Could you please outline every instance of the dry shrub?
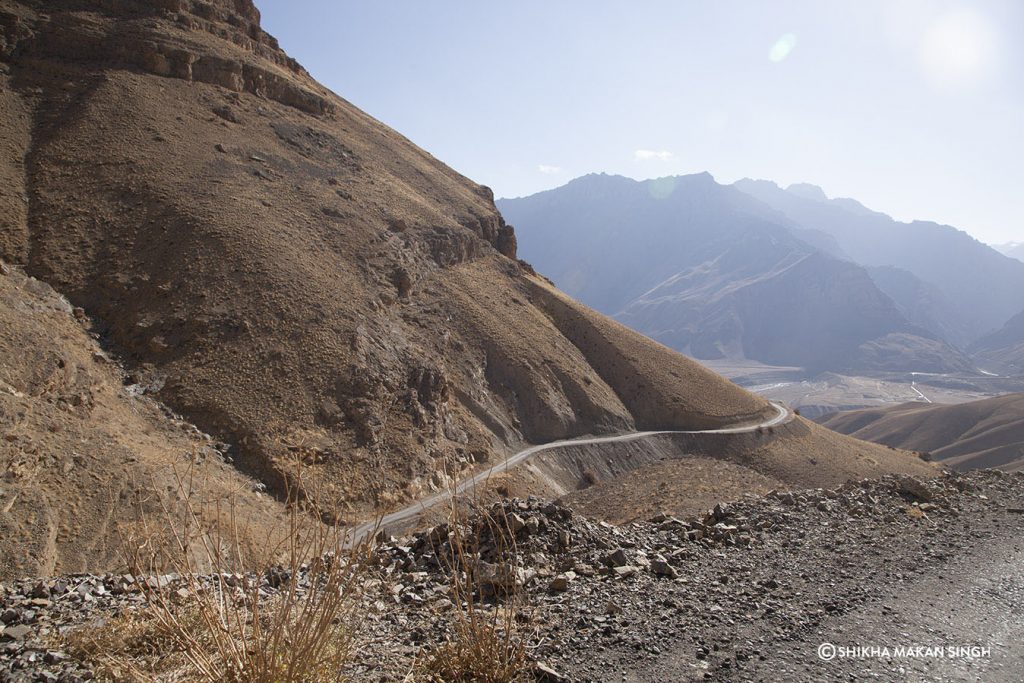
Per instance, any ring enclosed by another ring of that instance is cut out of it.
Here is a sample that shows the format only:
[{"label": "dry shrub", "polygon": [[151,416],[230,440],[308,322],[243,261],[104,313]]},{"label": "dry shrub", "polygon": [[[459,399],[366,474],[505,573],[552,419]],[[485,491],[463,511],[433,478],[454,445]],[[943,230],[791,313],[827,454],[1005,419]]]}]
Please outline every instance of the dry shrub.
[{"label": "dry shrub", "polygon": [[[126,683],[148,683],[155,680],[171,681],[186,680],[189,663],[181,651],[175,638],[149,609],[138,610],[130,610],[104,621],[100,621],[70,632],[57,646],[69,651],[75,659],[89,665],[99,681],[116,681]],[[178,617],[183,622],[190,620],[196,626],[195,613],[183,612]]]},{"label": "dry shrub", "polygon": [[[488,510],[481,510],[469,520],[454,495],[446,525],[436,528],[430,539],[441,567],[449,575],[449,587],[454,608],[448,634],[417,665],[418,679],[448,683],[464,682],[505,683],[523,680],[527,672],[527,633],[524,624],[530,622],[522,588],[523,570],[516,565],[517,551],[515,535],[504,507],[497,503]],[[447,533],[436,533],[441,528]]]},{"label": "dry shrub", "polygon": [[341,680],[360,624],[361,585],[373,558],[372,533],[361,539],[349,539],[341,528],[321,523],[325,508],[314,483],[305,482],[301,456],[288,465],[288,491],[302,491],[302,496],[289,495],[287,513],[281,529],[270,530],[266,550],[256,562],[241,541],[252,534],[240,530],[232,502],[204,501],[197,494],[194,465],[182,474],[175,470],[176,492],[158,498],[160,514],[154,523],[143,511],[141,530],[125,540],[126,556],[138,590],[145,596],[150,628],[187,662],[188,679],[236,683],[281,683]]}]

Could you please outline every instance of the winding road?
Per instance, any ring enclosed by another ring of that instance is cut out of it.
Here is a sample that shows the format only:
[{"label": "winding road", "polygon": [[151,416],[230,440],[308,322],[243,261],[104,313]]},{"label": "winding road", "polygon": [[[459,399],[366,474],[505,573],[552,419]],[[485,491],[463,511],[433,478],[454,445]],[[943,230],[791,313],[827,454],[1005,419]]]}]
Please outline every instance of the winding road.
[{"label": "winding road", "polygon": [[506,471],[538,453],[563,447],[588,445],[631,441],[659,435],[684,434],[733,434],[748,433],[786,423],[793,417],[787,406],[772,400],[776,414],[769,419],[756,423],[750,423],[724,428],[701,430],[672,430],[646,431],[599,437],[588,437],[560,440],[532,446],[518,452],[499,463],[460,482],[451,490],[446,490],[420,500],[400,510],[385,515],[378,521],[364,523],[352,529],[352,539],[359,539],[376,529],[386,529],[395,525],[401,525],[415,519],[428,510],[461,494],[492,476]]}]

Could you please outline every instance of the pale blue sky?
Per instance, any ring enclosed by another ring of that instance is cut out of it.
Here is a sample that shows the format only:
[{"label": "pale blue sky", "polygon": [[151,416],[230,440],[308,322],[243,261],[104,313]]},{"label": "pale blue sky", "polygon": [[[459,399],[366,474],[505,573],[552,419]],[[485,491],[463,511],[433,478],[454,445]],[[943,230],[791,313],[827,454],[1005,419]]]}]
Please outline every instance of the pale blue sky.
[{"label": "pale blue sky", "polygon": [[821,185],[830,196],[850,196],[903,220],[918,218],[953,224],[990,243],[1024,239],[1024,2],[919,0],[777,1],[582,0],[491,2],[479,0],[257,0],[265,28],[322,83],[474,180],[492,186],[497,196],[520,196],[560,185],[577,176],[600,171],[642,178],[708,170],[722,183],[747,176],[787,183],[805,181]]}]

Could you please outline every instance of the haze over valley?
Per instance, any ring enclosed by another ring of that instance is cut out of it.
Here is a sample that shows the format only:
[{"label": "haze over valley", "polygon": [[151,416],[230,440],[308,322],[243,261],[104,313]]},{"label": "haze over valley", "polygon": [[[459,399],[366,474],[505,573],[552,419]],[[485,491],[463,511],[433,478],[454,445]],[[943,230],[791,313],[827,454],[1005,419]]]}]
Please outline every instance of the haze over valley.
[{"label": "haze over valley", "polygon": [[[1020,175],[1019,6],[995,2],[970,9],[876,0],[854,3],[454,3],[248,0],[0,0],[0,541],[0,683],[115,681],[235,683],[564,683],[592,681],[1020,681],[1024,652],[1024,264],[1017,256]],[[817,185],[736,178],[739,167],[754,177],[814,177],[828,187],[863,188],[863,201],[831,197]],[[979,231],[997,250],[960,229],[910,216],[938,217]]]},{"label": "haze over valley", "polygon": [[644,181],[598,174],[581,177],[560,188],[527,197],[497,201],[504,216],[517,225],[521,255],[581,301],[769,397],[784,399],[808,414],[912,400],[954,403],[1021,389],[1020,336],[1015,315],[1021,314],[1024,265],[954,228],[925,222],[901,223],[849,199],[830,199],[814,185],[800,184],[784,189],[768,181],[743,180],[727,187],[707,174],[667,177]]}]

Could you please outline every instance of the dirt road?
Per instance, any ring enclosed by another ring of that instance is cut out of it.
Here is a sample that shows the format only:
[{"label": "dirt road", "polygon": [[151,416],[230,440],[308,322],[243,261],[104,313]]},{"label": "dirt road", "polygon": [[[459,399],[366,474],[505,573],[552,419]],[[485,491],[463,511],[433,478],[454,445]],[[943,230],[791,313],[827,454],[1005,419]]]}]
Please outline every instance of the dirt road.
[{"label": "dirt road", "polygon": [[771,402],[776,412],[771,418],[757,422],[744,422],[731,427],[703,430],[669,430],[636,432],[600,437],[593,437],[561,440],[529,447],[518,452],[496,465],[458,483],[454,491],[446,490],[384,516],[379,523],[367,522],[354,528],[352,538],[359,538],[376,528],[389,529],[393,527],[406,525],[428,510],[451,499],[453,495],[459,495],[494,476],[510,469],[538,453],[563,447],[631,441],[664,434],[733,434],[748,433],[782,424],[792,419],[792,414],[783,403]]}]

